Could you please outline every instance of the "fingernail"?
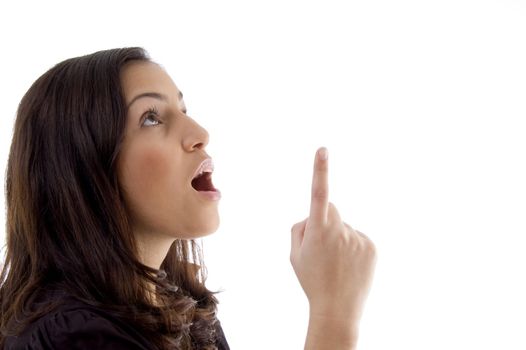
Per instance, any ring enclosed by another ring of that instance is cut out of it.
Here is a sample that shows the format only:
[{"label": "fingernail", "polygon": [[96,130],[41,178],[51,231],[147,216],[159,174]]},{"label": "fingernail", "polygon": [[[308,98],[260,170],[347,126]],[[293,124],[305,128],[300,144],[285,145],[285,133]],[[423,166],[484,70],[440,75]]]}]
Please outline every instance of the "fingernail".
[{"label": "fingernail", "polygon": [[322,148],[319,153],[320,159],[323,160],[327,160],[328,158],[328,150],[326,148]]}]

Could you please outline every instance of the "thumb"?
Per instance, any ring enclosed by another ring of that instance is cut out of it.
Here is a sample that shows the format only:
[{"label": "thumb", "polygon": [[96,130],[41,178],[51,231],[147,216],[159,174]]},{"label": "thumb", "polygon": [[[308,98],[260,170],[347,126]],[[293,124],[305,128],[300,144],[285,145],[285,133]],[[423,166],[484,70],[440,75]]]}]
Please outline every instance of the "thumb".
[{"label": "thumb", "polygon": [[301,246],[303,239],[305,229],[308,218],[306,218],[306,219],[293,225],[291,229],[291,257],[298,251]]}]

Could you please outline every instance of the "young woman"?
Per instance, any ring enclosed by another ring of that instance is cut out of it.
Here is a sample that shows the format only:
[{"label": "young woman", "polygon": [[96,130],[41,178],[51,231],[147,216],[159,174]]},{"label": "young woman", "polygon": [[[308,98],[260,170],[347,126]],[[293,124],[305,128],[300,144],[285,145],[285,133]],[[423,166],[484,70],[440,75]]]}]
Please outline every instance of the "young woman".
[{"label": "young woman", "polygon": [[[205,149],[209,139],[207,131],[187,115],[182,93],[162,67],[151,60],[143,48],[120,48],[69,59],[57,64],[36,80],[24,96],[18,108],[7,168],[6,189],[7,213],[7,254],[0,281],[0,349],[229,349],[217,316],[217,298],[205,287],[206,272],[201,251],[194,240],[217,231],[219,223],[217,204],[221,194],[212,184],[213,163]],[[310,320],[305,346],[309,349],[351,349],[355,347],[362,307],[368,293],[376,259],[375,247],[367,237],[341,220],[335,207],[328,200],[328,160],[320,159],[321,147],[315,160],[310,217],[292,226],[291,263],[309,300]]]}]

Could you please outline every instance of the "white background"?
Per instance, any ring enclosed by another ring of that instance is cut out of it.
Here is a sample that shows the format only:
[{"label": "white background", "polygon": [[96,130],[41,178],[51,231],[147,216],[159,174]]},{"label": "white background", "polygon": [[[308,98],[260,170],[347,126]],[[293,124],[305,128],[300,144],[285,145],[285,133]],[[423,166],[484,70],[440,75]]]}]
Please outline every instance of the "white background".
[{"label": "white background", "polygon": [[[289,263],[291,225],[308,217],[314,152],[321,146],[329,148],[330,198],[346,222],[368,235],[378,247],[378,264],[362,321],[358,349],[526,349],[525,217],[526,201],[525,130],[526,106],[526,2],[518,0],[366,1],[222,1],[59,2],[47,1],[4,1],[0,6],[0,75],[2,184],[17,105],[30,84],[53,65],[65,59],[115,47],[141,46],[149,51],[153,59],[164,65],[184,95],[189,114],[211,133],[207,151],[215,160],[214,184],[222,191],[220,230],[202,240],[211,289],[221,289],[219,316],[232,349],[302,349],[308,322],[308,303]],[[5,219],[2,215],[1,240],[5,235]]]}]

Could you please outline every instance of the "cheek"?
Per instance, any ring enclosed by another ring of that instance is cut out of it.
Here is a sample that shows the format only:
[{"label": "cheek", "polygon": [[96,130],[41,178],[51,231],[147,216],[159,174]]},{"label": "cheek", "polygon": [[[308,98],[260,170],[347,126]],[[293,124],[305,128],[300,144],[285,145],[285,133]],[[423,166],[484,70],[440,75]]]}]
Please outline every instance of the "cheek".
[{"label": "cheek", "polygon": [[175,181],[173,171],[173,161],[167,153],[160,148],[149,145],[148,147],[131,149],[124,157],[123,162],[122,182],[125,190],[128,195],[128,199],[133,207],[152,207],[152,205],[163,203],[163,198],[171,189],[170,184]]},{"label": "cheek", "polygon": [[150,188],[160,181],[162,176],[166,176],[169,172],[169,161],[165,155],[158,150],[150,148],[146,149],[137,150],[131,158],[128,161],[130,171],[129,175],[131,184],[140,185],[144,186],[144,189]]}]

